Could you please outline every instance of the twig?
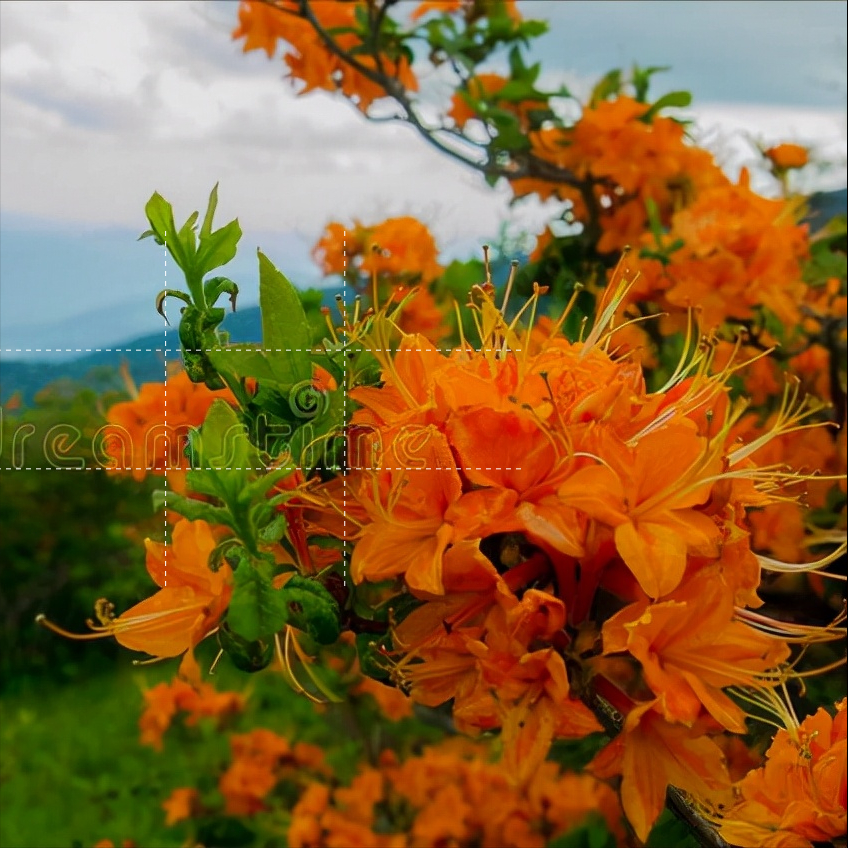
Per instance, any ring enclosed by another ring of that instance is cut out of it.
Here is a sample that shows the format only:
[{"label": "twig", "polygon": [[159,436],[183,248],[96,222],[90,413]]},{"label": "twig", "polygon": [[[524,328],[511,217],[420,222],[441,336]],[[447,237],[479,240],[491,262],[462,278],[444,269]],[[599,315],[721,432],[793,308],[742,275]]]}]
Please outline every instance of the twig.
[{"label": "twig", "polygon": [[[666,804],[673,814],[688,827],[703,848],[731,848],[710,823],[695,810],[688,800],[685,793],[677,787],[669,786],[667,791]],[[610,736],[615,737],[623,730],[623,718],[618,711],[596,692],[592,691],[584,695],[583,700]]]},{"label": "twig", "polygon": [[[441,140],[438,136],[446,136],[467,148],[474,148],[476,154],[488,154],[488,146],[473,141],[460,132],[444,126],[434,127],[428,126],[417,113],[414,103],[399,80],[379,71],[380,63],[377,70],[367,67],[341,47],[315,16],[310,0],[298,0],[299,15],[309,22],[328,50],[344,63],[370,81],[381,87],[404,110],[404,115],[382,120],[395,120],[407,123],[414,127],[426,142],[448,156],[488,176],[502,177],[508,180],[523,178],[537,178],[577,188],[586,198],[595,182],[582,179],[572,172],[527,153],[517,157],[511,153],[511,161],[506,165],[499,165],[487,156],[481,160],[472,158],[474,154],[458,150]],[[288,12],[275,0],[256,0],[283,13]],[[381,24],[385,11],[385,6],[377,19]],[[372,31],[371,38],[376,43],[378,33]]]}]

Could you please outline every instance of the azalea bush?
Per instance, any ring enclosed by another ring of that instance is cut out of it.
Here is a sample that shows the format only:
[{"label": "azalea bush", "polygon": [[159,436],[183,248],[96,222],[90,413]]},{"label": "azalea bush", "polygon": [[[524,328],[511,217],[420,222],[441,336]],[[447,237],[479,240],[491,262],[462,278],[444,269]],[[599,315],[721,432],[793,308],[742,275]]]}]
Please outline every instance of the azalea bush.
[{"label": "azalea bush", "polygon": [[[241,830],[235,844],[262,844],[259,832],[292,845],[660,845],[652,833],[667,808],[697,845],[802,846],[844,838],[846,826],[844,628],[845,480],[845,220],[810,224],[791,174],[807,162],[807,150],[790,144],[760,151],[761,167],[773,178],[773,197],[756,193],[745,170],[733,180],[666,110],[690,102],[684,92],[648,98],[652,69],[609,73],[582,103],[565,90],[538,90],[541,67],[528,63],[528,46],[545,24],[523,20],[514,3],[467,0],[395,8],[391,2],[242,2],[236,34],[246,49],[282,50],[289,74],[303,92],[324,88],[352,101],[368,118],[398,115],[435,146],[521,197],[548,200],[552,220],[526,261],[498,267],[489,248],[465,262],[444,263],[429,228],[413,217],[329,223],[313,251],[325,275],[345,280],[335,310],[322,309],[322,327],[305,311],[298,291],[269,257],[258,253],[263,342],[233,343],[218,329],[240,286],[218,271],[235,257],[241,233],[237,220],[215,229],[216,196],[179,226],[170,202],[155,192],[145,208],[150,236],[181,269],[186,286],[160,292],[155,307],[172,321],[177,299],[184,370],[107,410],[112,474],[160,481],[153,499],[162,532],[144,541],[147,569],[158,590],[126,611],[100,599],[85,638],[108,637],[152,660],[179,658],[179,681],[149,694],[143,740],[158,747],[177,712],[224,722],[244,703],[209,689],[208,676],[220,663],[279,676],[328,715],[368,696],[390,717],[427,716],[451,740],[421,752],[403,736],[373,745],[354,774],[339,775],[321,752],[264,728],[232,737],[232,763],[166,799],[168,821],[194,823],[199,841],[207,818],[265,816],[265,828]],[[440,122],[425,117],[424,77],[450,83]],[[556,760],[563,744],[590,751],[574,772]],[[504,52],[509,76],[487,69]],[[41,623],[68,636],[65,621]]]}]

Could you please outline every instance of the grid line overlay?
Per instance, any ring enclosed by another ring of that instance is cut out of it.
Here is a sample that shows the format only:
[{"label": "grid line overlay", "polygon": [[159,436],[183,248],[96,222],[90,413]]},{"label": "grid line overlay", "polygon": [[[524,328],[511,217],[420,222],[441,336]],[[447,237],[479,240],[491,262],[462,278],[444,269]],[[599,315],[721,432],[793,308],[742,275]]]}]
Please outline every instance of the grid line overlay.
[{"label": "grid line overlay", "polygon": [[[167,453],[164,471],[164,509],[165,543],[163,547],[164,565],[164,586],[167,587],[167,572],[168,530],[167,516],[168,470],[170,455],[170,446],[166,441]],[[168,329],[167,306],[167,296],[163,301],[163,314],[165,318],[164,337],[165,337],[164,352],[164,419],[165,429],[167,435],[167,396],[168,374],[167,352],[168,346],[167,335]],[[167,232],[165,232],[164,259],[164,288],[167,289]]]},{"label": "grid line overlay", "polygon": [[[343,527],[342,550],[343,554],[342,567],[343,584],[346,589],[347,535],[347,484],[348,446],[347,431],[348,427],[347,416],[347,397],[348,387],[347,364],[348,360],[343,347],[342,354],[342,403],[343,409],[342,432],[343,451],[342,466],[343,483],[342,492],[342,515]],[[347,263],[346,240],[346,229],[343,228],[343,262],[342,285],[342,302],[346,301],[346,277]],[[346,335],[343,329],[343,340]]]},{"label": "grid line overlay", "polygon": [[[200,348],[189,348],[186,352],[197,353],[222,353],[229,352],[238,353],[249,352],[253,353],[257,352],[274,353],[278,352],[315,353],[313,348],[279,349],[267,348],[258,345],[248,348],[239,348],[230,346],[204,349]],[[165,348],[135,348],[60,349],[2,349],[4,353],[19,352],[139,352],[167,353]],[[522,348],[475,348],[467,349],[459,347],[446,348],[434,347],[425,349],[405,348],[401,352],[412,352],[427,353],[436,352],[449,353],[458,352],[491,353],[521,352]],[[398,349],[387,349],[369,348],[375,352],[398,354]]]}]

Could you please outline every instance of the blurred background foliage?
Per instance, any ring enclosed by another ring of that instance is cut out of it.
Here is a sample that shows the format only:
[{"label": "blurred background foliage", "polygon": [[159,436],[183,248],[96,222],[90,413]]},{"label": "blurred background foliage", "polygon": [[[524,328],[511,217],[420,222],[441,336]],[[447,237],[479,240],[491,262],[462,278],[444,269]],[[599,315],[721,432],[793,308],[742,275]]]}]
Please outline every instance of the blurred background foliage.
[{"label": "blurred background foliage", "polygon": [[[151,494],[156,481],[135,482],[100,470],[68,470],[46,456],[45,446],[60,433],[80,432],[78,442],[67,446],[67,460],[81,458],[89,469],[96,465],[91,451],[92,437],[103,422],[107,406],[126,397],[114,389],[100,395],[95,378],[88,385],[66,379],[40,391],[31,406],[3,410],[0,488],[0,564],[0,692],[10,693],[44,677],[69,681],[114,664],[122,652],[112,639],[85,643],[59,639],[36,625],[35,616],[41,612],[71,630],[79,630],[90,616],[97,598],[107,596],[121,608],[144,597],[151,585],[144,568],[143,536],[164,533],[164,522],[151,513]],[[99,378],[114,384],[118,375],[102,373]]]}]

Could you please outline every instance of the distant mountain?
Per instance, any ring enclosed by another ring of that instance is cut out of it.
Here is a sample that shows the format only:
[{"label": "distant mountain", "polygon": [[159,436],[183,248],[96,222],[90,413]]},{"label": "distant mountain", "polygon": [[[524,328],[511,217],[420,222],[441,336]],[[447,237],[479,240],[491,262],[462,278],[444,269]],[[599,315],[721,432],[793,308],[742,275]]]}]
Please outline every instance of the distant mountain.
[{"label": "distant mountain", "polygon": [[[68,359],[59,354],[46,354],[36,362],[36,354],[0,353],[0,402],[5,402],[15,391],[20,391],[25,403],[31,403],[36,393],[46,386],[61,380],[83,381],[95,389],[122,388],[118,369],[125,361],[136,384],[163,380],[166,344],[168,359],[176,359],[181,353],[176,325],[165,330],[164,324],[161,332],[150,333],[111,347],[103,346],[81,355],[67,354]],[[258,306],[251,306],[228,314],[221,327],[230,333],[231,341],[254,343],[261,342],[261,320]],[[846,189],[816,194],[809,199],[810,219],[818,224],[838,214],[846,214]],[[323,304],[333,307],[335,288],[323,291]],[[107,322],[112,314],[105,313],[99,319]],[[13,346],[6,343],[4,334],[4,349]],[[149,313],[149,300],[146,309]]]},{"label": "distant mountain", "polygon": [[818,224],[826,221],[837,215],[846,215],[846,205],[848,205],[848,188],[835,191],[815,193],[810,197],[808,203],[810,211],[808,218]]},{"label": "distant mountain", "polygon": [[[0,354],[0,403],[4,403],[16,392],[20,392],[24,404],[29,404],[40,390],[59,381],[81,381],[99,391],[123,387],[118,369],[124,362],[128,365],[130,373],[137,385],[146,382],[162,382],[166,359],[175,361],[180,355],[180,343],[176,325],[165,329],[163,321],[163,332],[144,335],[111,348],[102,348],[68,359],[34,361],[30,358],[14,359],[15,354]],[[231,341],[247,343],[260,343],[262,338],[259,306],[252,306],[227,315],[221,327],[230,334]],[[334,289],[323,292],[323,304],[334,305]]]},{"label": "distant mountain", "polygon": [[[140,244],[137,239],[140,228],[97,226],[36,220],[0,211],[0,349],[51,349],[46,356],[25,355],[12,357],[32,361],[38,358],[53,362],[74,357],[65,353],[64,349],[118,347],[132,336],[158,332],[163,325],[152,306],[156,292],[169,286],[181,287],[181,276],[172,265],[168,270],[163,249],[149,240]],[[255,305],[258,299],[258,264],[255,251],[257,245],[300,288],[320,285],[320,273],[310,254],[311,242],[298,232],[246,230],[237,256],[218,272],[239,283],[242,306]]]}]

